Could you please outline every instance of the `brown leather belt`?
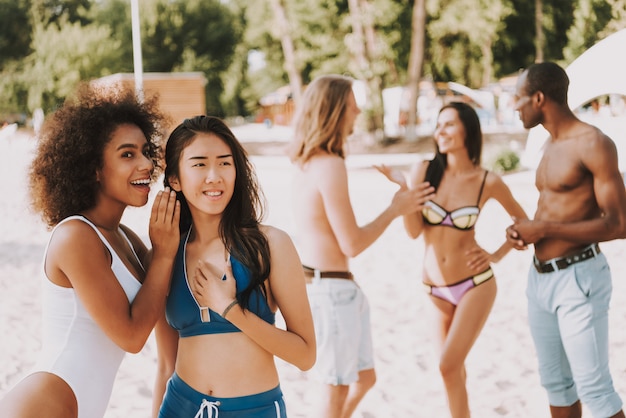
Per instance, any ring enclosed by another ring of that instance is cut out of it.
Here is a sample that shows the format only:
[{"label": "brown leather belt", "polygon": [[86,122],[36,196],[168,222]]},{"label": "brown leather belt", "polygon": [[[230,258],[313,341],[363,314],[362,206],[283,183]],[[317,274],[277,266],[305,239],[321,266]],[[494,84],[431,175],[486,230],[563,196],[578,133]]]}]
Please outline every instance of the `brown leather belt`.
[{"label": "brown leather belt", "polygon": [[535,256],[533,258],[534,266],[539,273],[548,273],[564,269],[579,262],[593,258],[602,252],[601,251],[598,244],[595,243],[581,250],[580,252],[563,257],[551,259],[544,262],[539,261]]},{"label": "brown leather belt", "polygon": [[305,277],[307,283],[311,283],[315,277],[319,277],[321,279],[340,279],[353,280],[354,278],[352,273],[348,271],[322,271],[303,265]]}]

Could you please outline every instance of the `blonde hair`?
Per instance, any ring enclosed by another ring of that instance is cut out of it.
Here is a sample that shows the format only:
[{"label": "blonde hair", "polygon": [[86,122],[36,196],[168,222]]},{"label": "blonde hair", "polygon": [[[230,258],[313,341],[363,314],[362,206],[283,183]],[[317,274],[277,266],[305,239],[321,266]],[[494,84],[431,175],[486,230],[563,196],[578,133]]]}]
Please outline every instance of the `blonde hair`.
[{"label": "blonde hair", "polygon": [[338,75],[325,75],[317,78],[307,87],[295,116],[293,125],[294,129],[294,138],[287,150],[287,154],[293,163],[304,164],[314,155],[320,152],[330,153],[345,158],[344,146],[351,127],[346,126],[345,117],[348,98],[352,90],[353,79]]}]

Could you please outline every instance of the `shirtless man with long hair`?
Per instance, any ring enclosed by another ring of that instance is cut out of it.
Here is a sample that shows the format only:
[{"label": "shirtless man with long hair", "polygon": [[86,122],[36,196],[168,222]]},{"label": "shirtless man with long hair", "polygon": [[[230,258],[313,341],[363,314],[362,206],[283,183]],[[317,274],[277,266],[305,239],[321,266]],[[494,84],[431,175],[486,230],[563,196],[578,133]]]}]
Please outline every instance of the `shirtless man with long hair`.
[{"label": "shirtless man with long hair", "polygon": [[349,418],[362,399],[373,386],[376,378],[367,298],[355,281],[349,267],[349,259],[358,255],[372,244],[397,217],[420,210],[424,201],[433,190],[427,187],[410,190],[405,186],[397,191],[389,205],[371,222],[363,226],[358,225],[350,202],[345,154],[346,141],[360,112],[352,88],[352,79],[337,75],[327,75],[316,78],[306,89],[294,123],[294,140],[288,153],[296,169],[294,180],[294,194],[295,216],[300,239],[297,246],[303,262],[308,283],[307,288],[315,325],[317,342],[317,361],[313,371],[318,380],[324,384],[323,399],[320,403],[322,411],[317,416],[328,418]]}]

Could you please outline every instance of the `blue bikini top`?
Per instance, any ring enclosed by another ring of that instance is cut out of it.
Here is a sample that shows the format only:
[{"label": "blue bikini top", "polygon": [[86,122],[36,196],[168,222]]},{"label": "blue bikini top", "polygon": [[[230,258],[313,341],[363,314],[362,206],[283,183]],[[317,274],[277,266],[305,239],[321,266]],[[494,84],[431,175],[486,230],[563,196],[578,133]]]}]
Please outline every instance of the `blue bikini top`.
[{"label": "blue bikini top", "polygon": [[[166,306],[166,318],[169,324],[178,331],[181,338],[200,335],[238,332],[242,332],[230,322],[223,318],[217,313],[209,309],[210,321],[202,322],[201,317],[200,306],[191,292],[188,284],[186,270],[186,246],[189,235],[189,231],[186,236],[182,239],[176,256],[170,291]],[[275,324],[275,314],[271,310],[263,294],[260,289],[256,289],[251,293],[248,310],[271,324]],[[231,264],[236,283],[237,295],[246,289],[250,282],[250,272],[244,265],[231,256]]]}]

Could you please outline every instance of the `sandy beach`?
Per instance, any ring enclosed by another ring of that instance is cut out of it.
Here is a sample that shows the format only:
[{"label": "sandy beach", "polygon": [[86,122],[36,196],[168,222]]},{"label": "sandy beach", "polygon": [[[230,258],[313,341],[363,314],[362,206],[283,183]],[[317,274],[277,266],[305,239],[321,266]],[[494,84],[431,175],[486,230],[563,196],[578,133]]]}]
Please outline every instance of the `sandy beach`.
[{"label": "sandy beach", "polygon": [[[431,304],[421,288],[422,239],[410,240],[404,232],[401,220],[397,219],[376,243],[352,261],[352,270],[370,300],[378,380],[355,414],[355,418],[435,418],[448,416],[444,394],[429,324]],[[0,143],[0,260],[0,397],[27,372],[36,360],[40,346],[40,270],[42,256],[49,234],[39,218],[29,210],[27,198],[27,169],[34,147],[34,140],[24,133],[18,133]],[[549,418],[546,396],[539,383],[535,354],[527,324],[525,286],[532,253],[528,251],[512,252],[494,268],[499,289],[493,312],[467,360],[468,387],[472,416],[479,418]],[[151,337],[142,352],[135,355],[127,355],[119,371],[106,418],[142,418],[150,416],[152,386],[156,367],[156,345]],[[377,163],[406,165],[419,159],[418,155],[356,155],[348,157],[351,195],[358,222],[363,224],[374,218],[387,204],[396,188],[370,166]],[[614,289],[610,315],[611,368],[617,391],[626,398],[626,243],[622,240],[600,244],[612,268]],[[286,157],[252,156],[268,204],[266,222],[281,228],[291,234],[295,242],[306,237],[295,237],[291,212],[289,164]],[[295,367],[277,360],[290,418],[313,417],[313,407],[318,400],[317,386]],[[506,213],[494,203],[488,201],[476,227],[478,242],[488,250],[494,250],[504,240],[504,229],[509,223]],[[503,177],[529,215],[534,212],[537,196],[534,186],[534,172],[526,171]],[[150,203],[147,207],[127,210],[124,221],[148,242],[147,231]]]}]

